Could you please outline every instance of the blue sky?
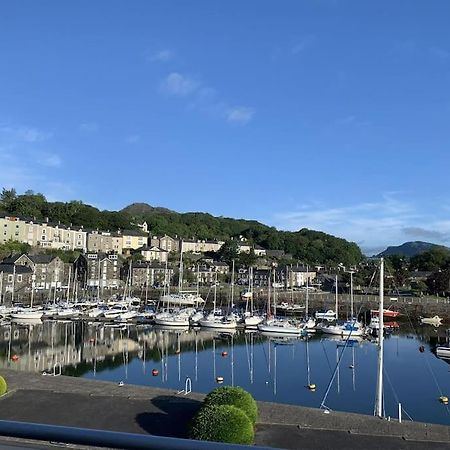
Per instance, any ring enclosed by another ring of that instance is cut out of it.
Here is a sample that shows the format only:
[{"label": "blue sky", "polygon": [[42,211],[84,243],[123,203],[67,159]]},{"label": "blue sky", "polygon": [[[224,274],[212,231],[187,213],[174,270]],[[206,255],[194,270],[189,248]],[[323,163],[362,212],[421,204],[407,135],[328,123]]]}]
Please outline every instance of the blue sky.
[{"label": "blue sky", "polygon": [[321,230],[356,241],[368,254],[386,245],[417,239],[450,244],[449,155],[450,133],[450,4],[447,0],[423,1],[292,0],[114,1],[22,1],[2,3],[0,16],[0,186],[41,191],[53,200],[79,199],[105,209],[119,209],[132,202],[142,201],[180,211],[206,211],[216,215],[257,219],[283,229],[295,230],[304,227]]}]

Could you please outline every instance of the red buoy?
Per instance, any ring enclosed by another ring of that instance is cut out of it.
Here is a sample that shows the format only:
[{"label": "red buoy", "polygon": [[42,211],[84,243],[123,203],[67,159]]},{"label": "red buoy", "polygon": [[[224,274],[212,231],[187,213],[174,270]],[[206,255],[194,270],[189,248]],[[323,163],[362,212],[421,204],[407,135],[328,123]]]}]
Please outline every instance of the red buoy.
[{"label": "red buoy", "polygon": [[11,358],[12,361],[17,362],[19,360],[19,356],[15,354],[15,356],[14,354]]},{"label": "red buoy", "polygon": [[152,376],[158,376],[159,374],[159,373],[158,369],[153,369],[152,372]]},{"label": "red buoy", "polygon": [[223,351],[222,353],[222,357],[227,357],[228,356],[228,352],[227,351]]},{"label": "red buoy", "polygon": [[425,350],[425,349],[423,345],[422,344],[419,348],[419,350],[422,354]]}]

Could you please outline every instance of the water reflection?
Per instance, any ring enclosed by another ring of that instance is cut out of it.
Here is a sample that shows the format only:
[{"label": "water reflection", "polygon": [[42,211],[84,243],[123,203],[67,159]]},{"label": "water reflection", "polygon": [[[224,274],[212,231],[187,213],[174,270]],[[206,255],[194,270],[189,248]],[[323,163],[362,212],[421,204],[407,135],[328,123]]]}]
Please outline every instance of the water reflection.
[{"label": "water reflection", "polygon": [[[0,368],[53,374],[57,373],[134,384],[168,388],[178,391],[184,389],[186,378],[191,378],[193,391],[207,392],[222,382],[226,385],[240,385],[262,400],[318,407],[323,403],[331,409],[372,414],[375,394],[376,363],[377,351],[375,343],[362,339],[351,339],[346,343],[338,338],[318,335],[308,339],[301,339],[232,330],[195,330],[183,328],[169,330],[159,327],[132,325],[116,325],[71,321],[46,321],[42,322],[11,323],[0,327]],[[439,403],[438,396],[450,394],[449,370],[446,361],[437,358],[429,351],[437,344],[449,342],[445,330],[435,330],[428,327],[413,328],[403,325],[385,341],[385,392],[386,414],[395,416],[399,400],[413,419],[450,424],[450,408]],[[418,350],[424,344],[425,352]]]}]

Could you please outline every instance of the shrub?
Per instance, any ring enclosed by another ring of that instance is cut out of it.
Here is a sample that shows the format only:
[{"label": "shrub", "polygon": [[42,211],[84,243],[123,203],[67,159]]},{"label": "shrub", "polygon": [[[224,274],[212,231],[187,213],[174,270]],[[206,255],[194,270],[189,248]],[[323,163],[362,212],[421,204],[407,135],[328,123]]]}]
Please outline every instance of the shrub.
[{"label": "shrub", "polygon": [[5,380],[1,375],[0,378],[0,396],[5,394],[7,391],[7,384]]},{"label": "shrub", "polygon": [[208,405],[204,404],[199,410],[191,423],[190,432],[190,437],[197,440],[211,441],[241,444],[253,444],[254,438],[254,428],[248,416],[240,409],[234,406],[228,405]]},{"label": "shrub", "polygon": [[246,413],[253,425],[256,423],[258,413],[257,409],[257,405],[251,394],[240,387],[223,386],[215,389],[208,394],[205,399],[205,405],[231,405],[240,409]]}]

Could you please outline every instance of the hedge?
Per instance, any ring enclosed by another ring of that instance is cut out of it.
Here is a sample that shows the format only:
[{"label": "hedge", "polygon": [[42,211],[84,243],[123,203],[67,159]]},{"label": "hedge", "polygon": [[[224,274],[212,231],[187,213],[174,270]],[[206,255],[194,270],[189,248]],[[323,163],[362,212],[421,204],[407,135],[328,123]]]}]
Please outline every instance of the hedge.
[{"label": "hedge", "polygon": [[204,401],[205,405],[229,405],[237,407],[246,413],[253,425],[256,423],[258,413],[256,401],[253,398],[250,393],[249,393],[240,387],[223,386],[215,389],[207,395]]},{"label": "hedge", "polygon": [[249,445],[254,443],[254,427],[247,414],[237,407],[229,405],[211,405],[204,404],[200,409],[192,421],[190,429],[190,437],[197,440],[211,441]]},{"label": "hedge", "polygon": [[0,396],[5,394],[7,391],[7,384],[5,380],[1,375],[0,378]]}]

